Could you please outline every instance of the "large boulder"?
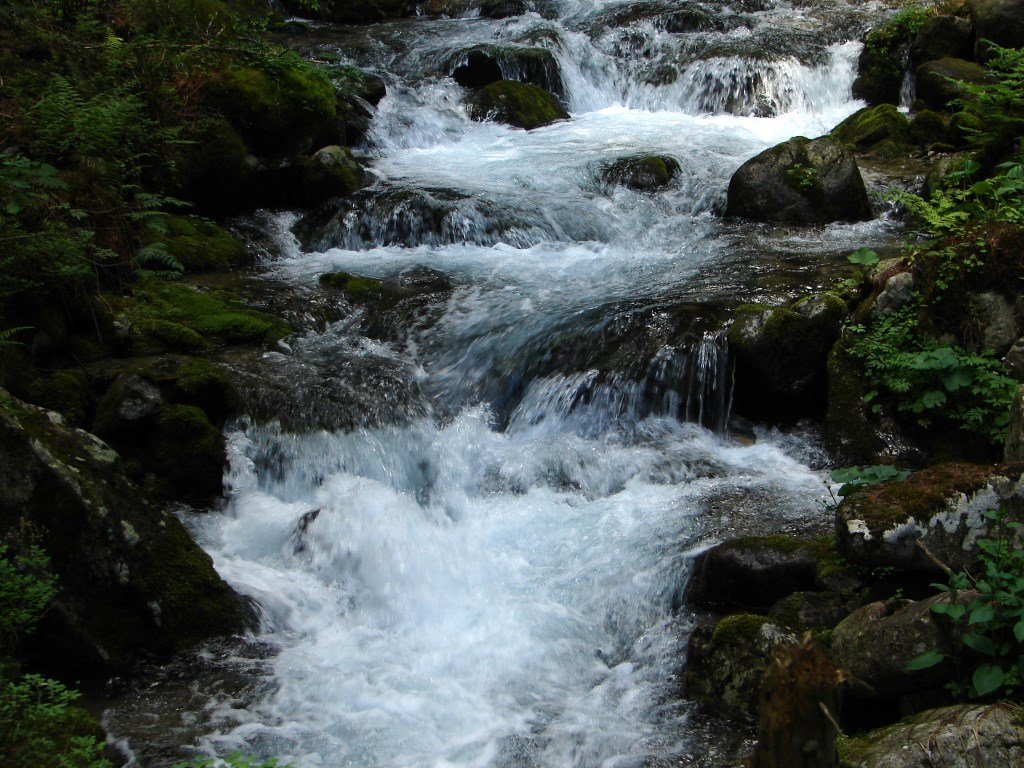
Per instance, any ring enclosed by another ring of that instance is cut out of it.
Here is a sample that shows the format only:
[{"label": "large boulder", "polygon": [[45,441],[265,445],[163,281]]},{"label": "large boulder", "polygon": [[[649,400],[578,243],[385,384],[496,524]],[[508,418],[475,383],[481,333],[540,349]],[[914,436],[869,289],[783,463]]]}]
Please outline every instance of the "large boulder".
[{"label": "large boulder", "polygon": [[241,631],[247,622],[245,604],[215,572],[210,558],[193,542],[182,523],[173,514],[152,505],[124,475],[118,455],[94,435],[62,425],[59,415],[23,403],[0,391],[0,483],[5,490],[0,500],[0,533],[18,548],[37,544],[45,550],[58,581],[58,595],[33,638],[30,650],[37,664],[68,679],[94,683],[128,671],[140,661],[163,658],[211,636]]},{"label": "large boulder", "polygon": [[909,139],[908,130],[909,120],[893,104],[882,104],[875,107],[867,107],[857,112],[842,122],[832,131],[831,136],[837,140],[858,150],[866,150],[886,141],[905,145]]},{"label": "large boulder", "polygon": [[543,48],[519,46],[501,46],[489,44],[476,46],[459,52],[450,59],[447,73],[466,89],[476,90],[502,80],[511,80],[533,84],[560,97],[564,95],[564,87],[557,62],[550,51]]},{"label": "large boulder", "polygon": [[551,94],[537,86],[516,81],[503,80],[487,85],[471,97],[468,102],[470,115],[474,120],[482,121],[492,119],[512,126],[529,130],[545,126],[569,117],[568,113],[559,101]]},{"label": "large boulder", "polygon": [[850,562],[866,566],[895,567],[905,571],[941,574],[941,569],[931,557],[937,558],[954,570],[975,568],[978,553],[977,540],[988,536],[991,523],[984,513],[1003,507],[1011,520],[1024,521],[1024,465],[1008,464],[995,468],[972,464],[954,463],[934,466],[915,473],[905,480],[864,488],[844,498],[836,509],[836,540],[839,551]]},{"label": "large boulder", "polygon": [[949,601],[947,594],[921,601],[897,600],[872,602],[856,610],[838,624],[831,635],[830,656],[836,665],[854,676],[859,685],[851,687],[851,695],[861,698],[889,698],[939,687],[948,680],[951,672],[950,664],[941,664],[921,670],[908,671],[907,665],[918,656],[930,650],[953,651],[952,632],[938,621],[931,607],[938,601]]},{"label": "large boulder", "polygon": [[973,56],[974,40],[974,29],[969,19],[943,15],[929,18],[918,32],[911,45],[911,59],[914,65],[918,66],[928,61],[946,58],[968,59]]},{"label": "large boulder", "polygon": [[839,334],[841,324],[846,314],[846,306],[842,300],[832,294],[814,294],[784,307],[757,305],[742,305],[735,310],[734,321],[728,331],[729,350],[736,362],[735,385],[735,401],[737,410],[750,418],[772,415],[773,411],[802,410],[824,403],[828,355]]},{"label": "large boulder", "polygon": [[729,185],[726,215],[768,222],[805,225],[823,224],[835,221],[861,221],[870,219],[873,215],[863,180],[854,157],[840,142],[828,137],[811,140],[804,137],[797,137],[765,151],[743,164],[732,177]]},{"label": "large boulder", "polygon": [[985,68],[976,63],[954,58],[946,58],[926,62],[916,69],[917,96],[932,109],[943,110],[948,109],[954,100],[963,98],[968,94],[963,84],[980,84],[986,82],[988,78]]},{"label": "large boulder", "polygon": [[1005,702],[984,704],[960,704],[920,712],[894,725],[884,727],[854,738],[841,740],[837,746],[844,763],[852,768],[977,768],[981,766],[1024,766],[1024,726],[1018,706]]},{"label": "large boulder", "polygon": [[817,563],[827,549],[827,542],[779,535],[731,539],[704,552],[695,559],[691,578],[686,589],[685,598],[690,605],[704,608],[727,609],[766,609],[788,594],[801,590],[814,590],[816,583]]},{"label": "large boulder", "polygon": [[684,691],[685,695],[699,701],[710,709],[731,715],[751,718],[756,715],[760,685],[771,652],[780,644],[796,642],[796,636],[763,616],[744,614],[725,616],[715,624],[707,623],[699,625],[692,634],[688,646]]},{"label": "large boulder", "polygon": [[620,185],[637,191],[652,192],[666,188],[680,172],[680,166],[677,160],[669,156],[646,155],[637,155],[618,159],[610,164],[602,171],[602,178],[606,184],[613,186]]},{"label": "large boulder", "polygon": [[990,54],[990,42],[1005,48],[1024,48],[1024,0],[969,0],[971,18],[976,32],[976,57],[983,62]]}]

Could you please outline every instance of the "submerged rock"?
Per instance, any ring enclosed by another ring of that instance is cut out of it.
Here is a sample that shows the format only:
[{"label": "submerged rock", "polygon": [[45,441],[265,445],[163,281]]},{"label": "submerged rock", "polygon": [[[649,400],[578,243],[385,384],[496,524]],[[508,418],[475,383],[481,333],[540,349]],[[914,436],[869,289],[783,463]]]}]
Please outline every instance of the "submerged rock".
[{"label": "submerged rock", "polygon": [[842,144],[828,137],[811,140],[804,137],[797,137],[765,151],[743,164],[732,177],[729,185],[726,215],[768,222],[809,225],[841,221],[862,221],[873,216],[864,183],[854,157]]},{"label": "submerged rock", "polygon": [[607,185],[621,185],[637,191],[657,191],[666,188],[680,172],[680,166],[677,160],[668,156],[638,155],[619,159],[611,163],[603,170],[602,177]]},{"label": "submerged rock", "polygon": [[960,704],[920,712],[896,724],[877,729],[855,738],[842,739],[837,746],[845,765],[861,768],[977,768],[981,766],[1024,766],[1024,725],[1018,706],[1005,702],[985,704]]},{"label": "submerged rock", "polygon": [[920,541],[930,553],[952,569],[974,568],[978,553],[977,540],[989,535],[991,524],[984,514],[1003,507],[1012,520],[1024,521],[1024,465],[1009,464],[995,469],[976,464],[942,464],[916,472],[907,479],[863,489],[845,498],[836,510],[836,540],[840,553],[851,562],[867,566],[892,566],[905,570],[940,574],[940,567],[915,543]]},{"label": "submerged rock", "polygon": [[241,631],[246,622],[243,602],[214,571],[211,559],[194,543],[177,517],[152,505],[124,475],[118,455],[92,434],[62,425],[58,416],[0,393],[0,482],[5,490],[0,502],[0,528],[18,546],[39,545],[47,552],[58,581],[58,596],[34,636],[30,650],[39,665],[72,679],[98,682],[113,674],[126,673],[139,661],[164,658],[207,637]]},{"label": "submerged rock", "polygon": [[555,97],[541,88],[530,84],[507,80],[503,80],[488,85],[472,96],[468,102],[470,115],[475,120],[481,121],[492,119],[512,126],[529,130],[545,126],[555,122],[569,118],[569,114]]}]

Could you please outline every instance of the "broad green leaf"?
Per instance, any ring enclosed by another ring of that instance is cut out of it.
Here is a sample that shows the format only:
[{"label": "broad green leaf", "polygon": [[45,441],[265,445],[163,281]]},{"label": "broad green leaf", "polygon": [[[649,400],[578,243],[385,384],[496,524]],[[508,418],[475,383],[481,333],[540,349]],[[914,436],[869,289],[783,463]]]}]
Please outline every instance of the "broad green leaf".
[{"label": "broad green leaf", "polygon": [[865,266],[871,266],[875,265],[879,262],[879,258],[876,252],[866,247],[863,247],[850,254],[847,258],[850,263]]},{"label": "broad green leaf", "polygon": [[1019,643],[1024,643],[1024,620],[1021,620],[1014,625],[1013,630],[1014,635],[1016,639]]},{"label": "broad green leaf", "polygon": [[962,640],[965,645],[986,655],[995,656],[997,649],[991,639],[982,635],[972,633],[964,636]]},{"label": "broad green leaf", "polygon": [[983,605],[972,610],[968,620],[968,624],[976,624],[991,621],[995,616],[995,609],[990,605]]},{"label": "broad green leaf", "polygon": [[972,683],[976,694],[980,697],[985,696],[999,689],[1003,684],[1005,677],[1004,671],[998,666],[991,664],[985,664],[978,667],[975,671],[972,677]]},{"label": "broad green leaf", "polygon": [[973,383],[974,378],[971,372],[961,368],[953,371],[943,379],[943,384],[946,389],[951,392],[956,391]]},{"label": "broad green leaf", "polygon": [[906,667],[906,671],[916,671],[930,668],[937,665],[943,661],[945,657],[940,651],[933,649],[917,656],[908,663]]}]

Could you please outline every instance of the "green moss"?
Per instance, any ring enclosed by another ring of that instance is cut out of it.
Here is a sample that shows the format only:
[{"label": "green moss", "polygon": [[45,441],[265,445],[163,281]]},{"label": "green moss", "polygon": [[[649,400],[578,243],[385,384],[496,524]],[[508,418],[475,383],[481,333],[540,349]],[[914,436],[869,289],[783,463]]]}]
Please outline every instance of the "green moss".
[{"label": "green moss", "polygon": [[603,178],[608,184],[618,184],[641,191],[650,191],[665,188],[680,171],[680,165],[674,158],[666,156],[643,155],[618,159],[604,169]]},{"label": "green moss", "polygon": [[220,421],[226,418],[238,408],[240,398],[236,390],[222,370],[209,362],[198,358],[193,358],[183,362],[176,372],[175,386],[177,398],[180,402],[200,407],[213,421]]},{"label": "green moss", "polygon": [[718,622],[711,637],[711,644],[715,647],[731,644],[745,644],[758,637],[763,626],[771,621],[765,616],[750,614],[734,614],[723,618]]},{"label": "green moss", "polygon": [[143,347],[154,340],[165,347],[181,351],[197,351],[212,343],[231,344],[254,343],[276,340],[289,332],[288,326],[282,321],[249,308],[228,294],[216,291],[202,292],[182,283],[149,278],[141,281],[135,297],[111,299],[116,308],[120,309],[137,332],[135,344]]},{"label": "green moss", "polygon": [[866,100],[869,104],[888,103],[898,103],[903,75],[903,67],[908,47],[927,19],[926,10],[920,6],[913,6],[905,9],[894,15],[884,24],[871,31],[865,39],[865,46],[859,62],[859,75],[854,84],[854,96]]},{"label": "green moss", "polygon": [[44,378],[34,381],[28,393],[30,401],[45,408],[59,412],[68,424],[79,427],[86,423],[89,408],[88,383],[85,374],[78,370],[68,369],[55,372]]},{"label": "green moss", "polygon": [[488,85],[475,94],[469,102],[471,116],[477,120],[493,119],[517,127],[529,130],[547,125],[562,119],[568,119],[568,113],[555,97],[541,88],[525,83],[503,80]]},{"label": "green moss", "polygon": [[947,144],[954,145],[959,143],[960,137],[950,121],[935,111],[924,109],[915,115],[909,126],[908,138],[915,144],[922,147],[928,148],[936,144]]},{"label": "green moss", "polygon": [[172,216],[160,222],[161,227],[149,229],[142,244],[162,243],[168,253],[176,259],[190,272],[228,269],[240,265],[246,256],[241,244],[225,230],[212,222],[196,217]]},{"label": "green moss", "polygon": [[319,280],[322,285],[344,291],[347,296],[355,301],[375,301],[383,299],[398,299],[406,294],[399,287],[390,285],[379,279],[355,275],[345,272],[335,272],[321,275]]},{"label": "green moss", "polygon": [[883,104],[875,107],[868,107],[859,111],[842,122],[832,132],[832,138],[861,150],[871,148],[883,142],[888,141],[904,145],[908,140],[908,121],[905,115],[899,112],[895,105]]},{"label": "green moss", "polygon": [[223,437],[199,407],[188,405],[172,405],[162,408],[156,419],[156,423],[145,450],[147,466],[158,475],[172,483],[178,495],[193,495],[204,496],[219,492],[226,458]]}]

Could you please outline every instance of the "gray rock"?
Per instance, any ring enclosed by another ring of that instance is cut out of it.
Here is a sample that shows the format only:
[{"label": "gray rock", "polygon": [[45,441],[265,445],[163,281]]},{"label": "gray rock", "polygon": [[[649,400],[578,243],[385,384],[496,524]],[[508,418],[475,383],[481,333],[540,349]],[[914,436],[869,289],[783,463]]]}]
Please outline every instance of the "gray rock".
[{"label": "gray rock", "polygon": [[732,177],[729,187],[726,215],[761,221],[803,225],[828,223],[835,221],[864,221],[873,216],[862,177],[854,157],[842,144],[828,137],[811,140],[804,137],[797,137],[769,149],[743,164]]},{"label": "gray rock", "polygon": [[912,272],[898,272],[886,281],[885,286],[876,299],[871,310],[871,315],[873,319],[881,318],[910,304],[913,299],[915,283]]},{"label": "gray rock", "polygon": [[983,62],[989,55],[988,41],[1005,48],[1024,48],[1024,0],[969,0],[971,17],[976,31],[976,57]]},{"label": "gray rock", "polygon": [[1011,409],[1011,419],[1004,445],[1004,461],[1011,462],[1024,462],[1024,386],[1019,386],[1015,394]]},{"label": "gray rock", "polygon": [[951,670],[943,663],[924,670],[908,671],[907,666],[915,657],[930,650],[952,651],[951,633],[937,621],[930,607],[940,600],[948,602],[948,594],[935,597],[920,601],[881,601],[870,603],[856,610],[838,624],[832,634],[829,654],[836,666],[852,674],[861,685],[851,686],[852,695],[867,698],[897,696],[940,686],[948,679]]},{"label": "gray rock", "polygon": [[876,730],[846,742],[840,751],[846,765],[862,768],[1006,768],[1024,765],[1024,726],[1019,707],[1005,702],[990,704],[963,704],[924,711],[897,724]]},{"label": "gray rock", "polygon": [[845,498],[836,508],[836,541],[839,552],[851,563],[867,566],[892,566],[904,570],[940,574],[941,570],[916,543],[921,543],[930,553],[954,570],[976,568],[977,540],[989,535],[990,523],[984,513],[1003,507],[1011,520],[1024,521],[1024,466],[1009,464],[994,468],[970,464],[942,464],[915,473],[907,480],[887,483],[860,491]]},{"label": "gray rock", "polygon": [[759,690],[765,667],[772,650],[780,644],[796,642],[796,635],[762,616],[739,614],[725,617],[715,624],[706,623],[698,626],[691,636],[688,647],[685,687],[685,694],[703,703],[708,708],[733,715],[752,717],[756,714]]},{"label": "gray rock", "polygon": [[933,109],[944,110],[949,108],[953,100],[963,98],[967,93],[961,83],[979,84],[987,81],[987,72],[984,67],[976,63],[954,58],[945,58],[923,63],[916,71],[917,96]]},{"label": "gray rock", "polygon": [[919,31],[911,46],[911,59],[915,66],[929,61],[945,58],[970,59],[973,54],[974,40],[972,23],[968,20],[954,16],[935,16],[928,19]]},{"label": "gray rock", "polygon": [[1003,369],[1007,375],[1019,382],[1024,383],[1024,338],[1020,338],[1014,342],[1003,358]]},{"label": "gray rock", "polygon": [[1006,354],[1020,335],[1020,331],[1013,305],[1005,296],[996,292],[986,292],[973,295],[972,302],[975,316],[981,321],[984,329],[982,342],[985,349],[989,349],[999,356]]},{"label": "gray rock", "polygon": [[834,627],[856,609],[861,601],[853,594],[830,591],[821,592],[809,591],[797,591],[783,598],[770,608],[768,616],[780,624],[796,631],[825,629]]}]

